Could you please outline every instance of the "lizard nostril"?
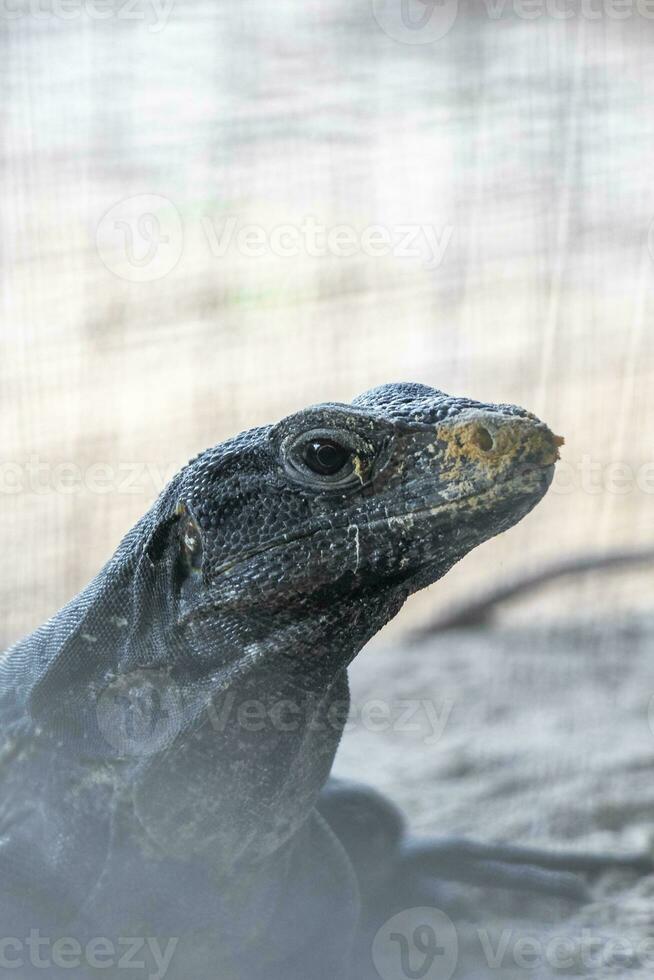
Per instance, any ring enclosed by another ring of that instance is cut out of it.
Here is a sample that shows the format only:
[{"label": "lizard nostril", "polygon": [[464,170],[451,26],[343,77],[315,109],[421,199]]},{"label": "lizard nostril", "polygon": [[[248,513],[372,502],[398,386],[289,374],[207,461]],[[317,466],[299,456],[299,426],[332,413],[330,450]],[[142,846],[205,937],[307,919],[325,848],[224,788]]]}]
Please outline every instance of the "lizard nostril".
[{"label": "lizard nostril", "polygon": [[493,448],[494,444],[494,440],[492,434],[484,427],[478,424],[470,435],[470,441],[482,451],[487,452]]}]

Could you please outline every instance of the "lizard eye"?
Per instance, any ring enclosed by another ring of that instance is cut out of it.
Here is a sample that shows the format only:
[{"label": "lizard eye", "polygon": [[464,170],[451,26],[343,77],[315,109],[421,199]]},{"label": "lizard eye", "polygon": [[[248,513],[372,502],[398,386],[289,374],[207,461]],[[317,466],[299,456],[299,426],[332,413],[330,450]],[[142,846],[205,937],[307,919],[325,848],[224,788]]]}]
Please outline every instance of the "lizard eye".
[{"label": "lizard eye", "polygon": [[333,427],[306,431],[299,435],[291,435],[281,446],[282,462],[287,473],[292,479],[312,489],[323,491],[342,490],[363,485],[369,479],[374,457],[374,449],[355,433],[348,430]]},{"label": "lizard eye", "polygon": [[352,458],[352,451],[347,447],[343,446],[331,439],[315,439],[306,445],[304,451],[304,462],[311,471],[321,476],[332,476],[340,472]]}]

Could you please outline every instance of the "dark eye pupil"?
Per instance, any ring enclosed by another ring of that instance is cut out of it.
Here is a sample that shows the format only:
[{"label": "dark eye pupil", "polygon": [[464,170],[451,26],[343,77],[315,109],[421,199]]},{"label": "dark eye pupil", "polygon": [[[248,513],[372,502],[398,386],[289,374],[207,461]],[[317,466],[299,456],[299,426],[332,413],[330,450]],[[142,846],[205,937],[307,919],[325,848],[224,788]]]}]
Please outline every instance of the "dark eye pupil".
[{"label": "dark eye pupil", "polygon": [[304,458],[307,465],[314,472],[321,475],[334,475],[342,469],[350,458],[350,450],[331,440],[315,440],[307,445],[304,454]]}]

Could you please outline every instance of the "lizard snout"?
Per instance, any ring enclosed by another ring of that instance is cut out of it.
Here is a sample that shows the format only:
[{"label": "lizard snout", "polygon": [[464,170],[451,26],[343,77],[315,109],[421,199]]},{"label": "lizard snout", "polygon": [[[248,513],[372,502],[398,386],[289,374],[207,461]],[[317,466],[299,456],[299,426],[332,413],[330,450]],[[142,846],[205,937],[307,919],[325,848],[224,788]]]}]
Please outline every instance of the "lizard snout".
[{"label": "lizard snout", "polygon": [[553,465],[559,457],[559,448],[564,442],[563,437],[557,436],[543,423],[533,416],[514,416],[480,411],[440,427],[438,431],[438,440],[444,444],[446,460],[451,464],[467,462],[495,471],[502,470],[515,463],[524,462],[545,466]]}]

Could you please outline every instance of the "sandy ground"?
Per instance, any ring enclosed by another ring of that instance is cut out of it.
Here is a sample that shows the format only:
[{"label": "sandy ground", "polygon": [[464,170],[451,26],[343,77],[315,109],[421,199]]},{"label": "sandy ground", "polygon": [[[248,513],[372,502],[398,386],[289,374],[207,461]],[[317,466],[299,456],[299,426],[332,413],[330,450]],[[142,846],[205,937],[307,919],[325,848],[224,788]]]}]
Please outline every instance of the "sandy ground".
[{"label": "sandy ground", "polygon": [[[547,846],[551,848],[622,853],[650,848],[654,827],[654,663],[654,620],[641,617],[614,623],[568,623],[552,629],[506,626],[482,632],[462,631],[439,635],[415,648],[378,641],[362,654],[352,669],[353,715],[337,761],[338,774],[374,783],[405,808],[416,833],[465,835],[473,838]],[[613,871],[592,884],[592,903],[579,907],[543,898],[527,901],[499,892],[461,891],[464,912],[450,915],[455,933],[445,927],[442,962],[421,975],[430,978],[599,976],[650,978],[654,972],[654,878]],[[383,980],[400,980],[409,974],[397,964]],[[415,969],[423,962],[416,952]]]}]

